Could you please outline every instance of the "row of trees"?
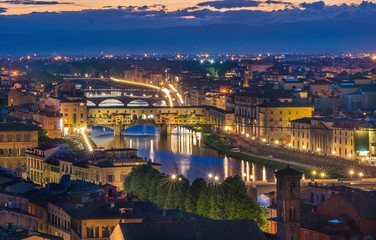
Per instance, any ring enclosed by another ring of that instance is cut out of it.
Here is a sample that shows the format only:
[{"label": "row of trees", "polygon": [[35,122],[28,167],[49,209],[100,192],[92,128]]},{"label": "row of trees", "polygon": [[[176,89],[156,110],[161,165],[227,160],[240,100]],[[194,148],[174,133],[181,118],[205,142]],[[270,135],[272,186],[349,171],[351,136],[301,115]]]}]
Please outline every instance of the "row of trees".
[{"label": "row of trees", "polygon": [[149,165],[141,165],[133,168],[131,173],[125,178],[124,185],[124,189],[128,192],[136,194],[142,201],[151,201],[157,204],[159,208],[172,209],[177,208],[192,213],[215,219],[251,219],[255,220],[262,229],[267,227],[266,214],[266,210],[260,206],[260,204],[248,195],[246,187],[244,183],[240,177],[230,177],[221,182],[211,182],[207,183],[204,178],[196,178],[191,184],[184,176],[178,175],[167,175],[158,171]]}]

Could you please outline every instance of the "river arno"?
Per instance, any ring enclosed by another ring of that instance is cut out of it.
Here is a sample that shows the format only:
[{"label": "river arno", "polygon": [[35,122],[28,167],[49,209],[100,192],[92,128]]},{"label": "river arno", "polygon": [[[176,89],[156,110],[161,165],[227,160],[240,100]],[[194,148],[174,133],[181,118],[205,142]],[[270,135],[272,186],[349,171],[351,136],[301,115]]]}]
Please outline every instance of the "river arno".
[{"label": "river arno", "polygon": [[91,133],[91,137],[98,147],[109,148],[134,148],[138,149],[138,155],[150,159],[154,162],[162,164],[161,171],[168,173],[177,173],[182,174],[191,181],[198,177],[206,178],[210,172],[217,176],[222,180],[227,177],[236,175],[243,176],[243,180],[274,181],[273,173],[275,169],[252,163],[225,157],[227,156],[221,156],[215,151],[206,147],[202,144],[202,137],[200,133],[192,132],[184,128],[176,129],[171,135],[167,136],[159,135],[159,130],[153,127],[144,125],[133,127],[125,131],[125,137],[115,137],[112,130],[99,127],[93,127]]}]

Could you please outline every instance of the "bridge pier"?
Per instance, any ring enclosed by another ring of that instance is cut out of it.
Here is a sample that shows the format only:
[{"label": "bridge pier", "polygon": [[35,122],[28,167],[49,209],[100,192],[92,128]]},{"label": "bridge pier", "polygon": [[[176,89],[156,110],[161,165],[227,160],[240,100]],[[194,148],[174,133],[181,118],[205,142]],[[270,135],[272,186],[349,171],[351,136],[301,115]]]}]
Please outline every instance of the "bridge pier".
[{"label": "bridge pier", "polygon": [[124,131],[125,129],[123,125],[121,124],[116,124],[113,129],[114,129],[114,135],[117,136],[124,136]]},{"label": "bridge pier", "polygon": [[160,128],[160,134],[163,135],[170,135],[171,133],[171,126],[168,124],[163,124]]}]

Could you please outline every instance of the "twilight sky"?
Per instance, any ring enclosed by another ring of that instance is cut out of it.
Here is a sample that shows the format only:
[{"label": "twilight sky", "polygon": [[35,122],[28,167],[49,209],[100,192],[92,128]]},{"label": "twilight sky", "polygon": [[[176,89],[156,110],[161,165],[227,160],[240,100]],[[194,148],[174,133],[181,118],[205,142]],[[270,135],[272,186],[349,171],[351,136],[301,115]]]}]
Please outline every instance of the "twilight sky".
[{"label": "twilight sky", "polygon": [[279,52],[376,52],[376,4],[372,2],[331,0],[314,2],[297,0],[288,1],[274,0],[211,0],[207,1],[197,0],[163,0],[157,1],[147,0],[0,0],[0,54],[63,53],[135,53],[153,52],[164,53],[217,52],[240,53]]}]

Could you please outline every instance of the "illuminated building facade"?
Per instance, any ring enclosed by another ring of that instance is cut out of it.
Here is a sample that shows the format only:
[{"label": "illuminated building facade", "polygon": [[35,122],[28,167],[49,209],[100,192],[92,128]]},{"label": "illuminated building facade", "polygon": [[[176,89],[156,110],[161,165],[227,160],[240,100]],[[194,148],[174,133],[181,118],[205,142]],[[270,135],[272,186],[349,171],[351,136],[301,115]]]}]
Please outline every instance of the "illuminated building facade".
[{"label": "illuminated building facade", "polygon": [[29,126],[24,124],[18,123],[2,123],[0,126],[0,167],[5,168],[21,170],[24,170],[26,166],[26,155],[25,153],[28,148],[37,147],[38,145],[38,130],[41,130],[34,126]]}]

